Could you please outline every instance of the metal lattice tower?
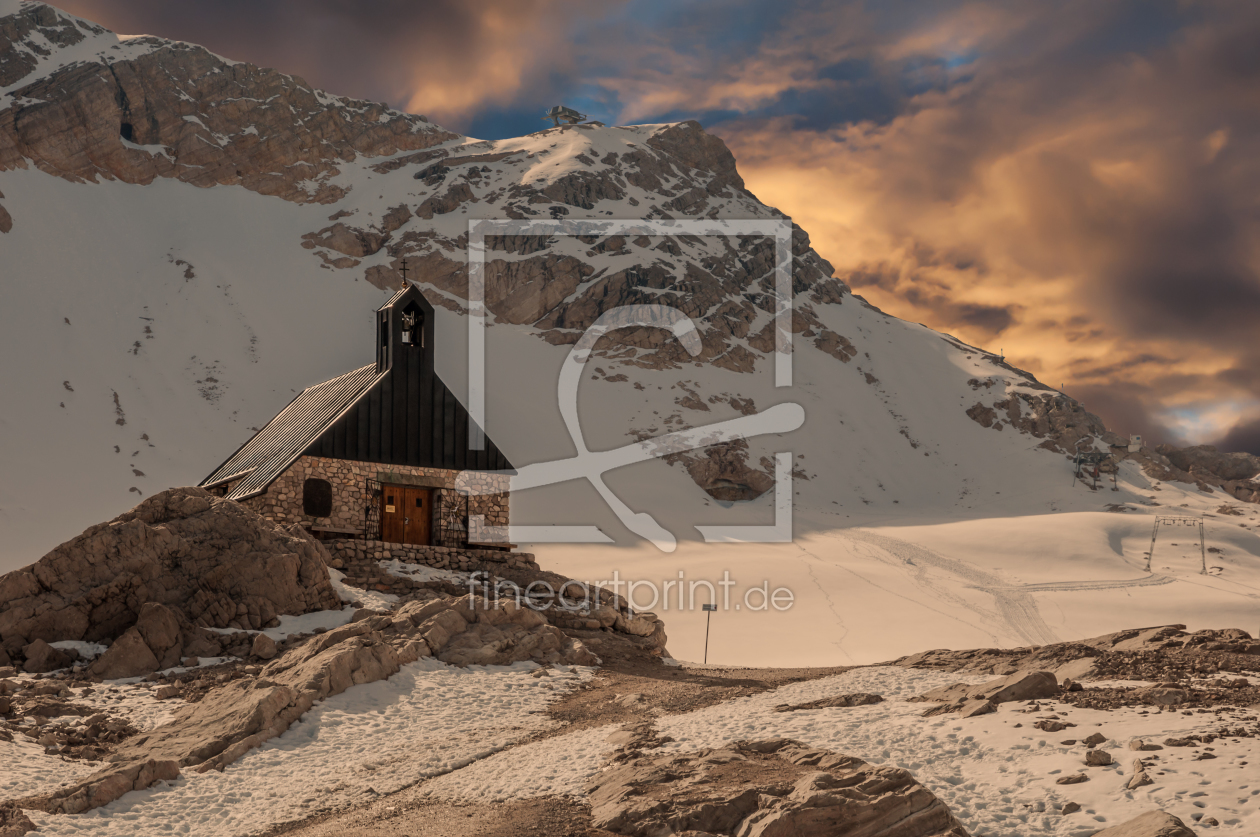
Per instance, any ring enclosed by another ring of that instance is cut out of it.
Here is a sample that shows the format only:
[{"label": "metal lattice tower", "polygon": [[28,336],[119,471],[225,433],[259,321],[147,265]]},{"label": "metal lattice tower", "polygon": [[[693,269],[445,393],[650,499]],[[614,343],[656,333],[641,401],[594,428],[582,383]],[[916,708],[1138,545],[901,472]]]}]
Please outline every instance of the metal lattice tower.
[{"label": "metal lattice tower", "polygon": [[1202,566],[1201,574],[1207,574],[1204,522],[1202,518],[1188,517],[1157,516],[1153,527],[1151,544],[1146,569],[1148,573],[1152,571],[1153,554],[1160,525],[1171,526],[1184,526],[1197,528],[1200,541]]}]

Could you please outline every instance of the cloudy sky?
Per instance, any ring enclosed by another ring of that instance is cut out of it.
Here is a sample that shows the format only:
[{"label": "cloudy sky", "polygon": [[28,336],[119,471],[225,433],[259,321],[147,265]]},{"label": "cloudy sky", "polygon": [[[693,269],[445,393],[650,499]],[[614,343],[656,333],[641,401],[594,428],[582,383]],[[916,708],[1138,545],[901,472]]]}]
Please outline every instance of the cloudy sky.
[{"label": "cloudy sky", "polygon": [[709,0],[111,0],[65,0],[56,4],[127,34],[147,33],[196,42],[224,55],[284,70],[338,94],[389,102],[476,137],[496,138],[538,131],[542,109],[563,102],[605,122],[625,124],[697,119],[732,146],[750,190],[793,217],[854,290],[887,311],[1005,353],[1010,361],[1080,399],[1121,432],[1141,432],[1154,441],[1209,442],[1260,453],[1260,29],[1260,2],[1253,0]]}]

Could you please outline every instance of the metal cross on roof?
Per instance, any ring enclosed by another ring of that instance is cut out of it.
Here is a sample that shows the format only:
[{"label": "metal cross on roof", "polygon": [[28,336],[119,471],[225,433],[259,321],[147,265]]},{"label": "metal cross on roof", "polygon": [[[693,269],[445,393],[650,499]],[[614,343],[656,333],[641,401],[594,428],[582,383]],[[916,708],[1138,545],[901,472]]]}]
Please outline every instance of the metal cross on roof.
[{"label": "metal cross on roof", "polygon": [[404,258],[402,261],[401,272],[405,283],[407,280],[407,260]]}]

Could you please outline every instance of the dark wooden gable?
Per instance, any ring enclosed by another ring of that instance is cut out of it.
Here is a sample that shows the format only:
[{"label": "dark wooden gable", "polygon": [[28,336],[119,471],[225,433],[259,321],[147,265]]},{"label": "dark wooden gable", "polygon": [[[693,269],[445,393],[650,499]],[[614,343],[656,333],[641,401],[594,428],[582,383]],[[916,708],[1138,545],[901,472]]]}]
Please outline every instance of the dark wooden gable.
[{"label": "dark wooden gable", "polygon": [[[309,455],[409,466],[464,470],[511,470],[513,466],[487,435],[483,450],[468,450],[468,412],[434,371],[435,328],[433,307],[415,286],[406,287],[378,309],[376,344],[378,381],[317,437],[304,452]],[[404,342],[405,316],[415,317],[418,328],[410,342]]]}]

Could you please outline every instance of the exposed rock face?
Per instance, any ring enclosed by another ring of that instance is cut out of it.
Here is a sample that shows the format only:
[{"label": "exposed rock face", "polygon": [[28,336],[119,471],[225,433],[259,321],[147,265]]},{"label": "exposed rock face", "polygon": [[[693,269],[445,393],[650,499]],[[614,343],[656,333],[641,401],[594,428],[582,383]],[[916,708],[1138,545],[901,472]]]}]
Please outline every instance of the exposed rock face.
[{"label": "exposed rock face", "polygon": [[611,832],[639,837],[686,833],[751,837],[776,837],[782,835],[843,837],[966,837],[967,833],[944,804],[902,769],[874,766],[853,758],[782,739],[758,742],[738,742],[724,748],[683,754],[642,756],[611,767],[596,776],[589,787],[593,825]]},{"label": "exposed rock face", "polygon": [[911,699],[917,701],[938,702],[944,705],[930,710],[928,714],[937,714],[956,711],[966,708],[970,714],[983,714],[978,706],[969,706],[970,702],[977,701],[991,705],[1012,701],[1023,701],[1054,697],[1060,693],[1060,687],[1054,673],[1043,671],[1029,673],[1018,673],[981,684],[957,684],[932,690]]},{"label": "exposed rock face", "polygon": [[1145,813],[1125,823],[1095,832],[1093,837],[1196,837],[1196,832],[1189,828],[1178,818],[1161,810],[1156,810]]},{"label": "exposed rock face", "polygon": [[1250,481],[1260,476],[1260,456],[1244,453],[1221,453],[1214,446],[1206,445],[1196,446],[1178,449],[1171,446],[1161,445],[1156,449],[1158,453],[1166,455],[1173,466],[1191,473],[1202,472],[1216,476],[1224,480],[1239,481]]},{"label": "exposed rock face", "polygon": [[[158,493],[112,521],[92,527],[32,565],[0,577],[0,641],[12,657],[36,640],[126,641],[120,649],[111,649],[96,663],[100,671],[138,671],[137,667],[174,664],[203,627],[257,629],[276,623],[276,617],[342,606],[329,581],[323,547],[304,533],[287,530],[237,504],[218,498],[199,488],[180,488]],[[196,655],[215,651],[192,648],[186,653]]]},{"label": "exposed rock face", "polygon": [[741,501],[755,499],[774,487],[773,468],[762,470],[748,464],[748,443],[744,439],[731,442],[711,446],[695,453],[675,454],[665,457],[666,461],[683,463],[693,481],[715,499],[727,501]]},{"label": "exposed rock face", "polygon": [[782,712],[830,708],[844,708],[877,704],[883,701],[882,695],[863,693],[853,693],[824,698],[801,704],[785,704],[776,706],[776,711]]},{"label": "exposed rock face", "polygon": [[[377,104],[327,96],[296,77],[242,63],[229,62],[195,45],[144,37],[121,42],[105,29],[33,2],[0,21],[0,88],[12,87],[8,97],[0,97],[0,170],[32,166],[67,179],[95,181],[100,176],[144,185],[159,177],[172,177],[200,186],[232,184],[297,202],[338,200],[345,190],[325,181],[338,173],[337,162],[433,146],[456,137],[417,116],[396,112]],[[76,45],[81,52],[99,45],[93,57],[56,70],[21,87],[20,80],[38,74],[43,40],[62,46]]]},{"label": "exposed rock face", "polygon": [[[979,400],[965,411],[968,416],[983,427],[1000,431],[1006,426],[1043,440],[1041,447],[1070,455],[1079,451],[1109,451],[1112,457],[1101,465],[1101,470],[1109,473],[1115,470],[1119,462],[1131,460],[1139,464],[1147,476],[1154,479],[1192,484],[1207,492],[1217,487],[1233,498],[1246,502],[1260,503],[1260,457],[1245,453],[1222,453],[1210,444],[1179,449],[1168,444],[1129,452],[1129,438],[1109,430],[1099,417],[1085,410],[1080,403],[1060,393],[1039,393],[1017,392],[989,404]],[[1034,389],[1047,389],[1030,376],[1026,376]],[[979,390],[986,383],[972,379],[972,387]]]},{"label": "exposed rock face", "polygon": [[[500,664],[529,660],[574,665],[595,665],[600,661],[581,641],[566,636],[537,613],[508,602],[485,603],[481,598],[446,596],[427,601],[412,601],[390,614],[361,613],[362,619],[313,637],[280,655],[265,667],[256,681],[235,681],[209,691],[199,702],[181,706],[170,723],[124,741],[111,758],[111,764],[81,781],[41,797],[23,800],[21,804],[54,813],[77,813],[106,804],[126,793],[178,775],[181,768],[193,768],[198,772],[224,768],[255,747],[285,731],[319,700],[341,693],[352,686],[389,678],[405,664],[434,654],[455,665]],[[139,629],[159,620],[142,617],[142,622],[114,643],[140,642],[145,633]]]}]

